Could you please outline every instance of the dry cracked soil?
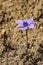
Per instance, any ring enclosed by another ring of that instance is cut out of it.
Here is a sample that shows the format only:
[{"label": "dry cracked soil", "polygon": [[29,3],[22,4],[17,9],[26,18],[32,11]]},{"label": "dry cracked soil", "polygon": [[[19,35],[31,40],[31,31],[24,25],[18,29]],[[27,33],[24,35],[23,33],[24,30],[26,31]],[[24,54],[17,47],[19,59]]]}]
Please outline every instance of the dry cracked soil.
[{"label": "dry cracked soil", "polygon": [[[0,65],[43,65],[43,0],[0,0]],[[35,28],[33,29],[28,29],[28,34],[27,32],[28,38],[28,44],[27,42],[26,31],[22,31],[18,28],[17,30],[16,27],[16,20],[21,19],[27,19],[31,18],[32,16],[34,20],[35,23],[36,21]]]}]

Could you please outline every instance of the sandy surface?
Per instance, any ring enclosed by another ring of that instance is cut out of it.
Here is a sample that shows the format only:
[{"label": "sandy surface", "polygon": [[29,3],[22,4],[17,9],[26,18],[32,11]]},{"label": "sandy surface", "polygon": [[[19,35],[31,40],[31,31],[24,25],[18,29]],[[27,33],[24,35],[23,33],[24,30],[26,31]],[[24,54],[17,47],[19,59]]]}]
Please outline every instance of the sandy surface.
[{"label": "sandy surface", "polygon": [[[43,0],[0,0],[0,65],[43,65]],[[29,19],[30,18],[33,17],[34,21],[38,23],[36,25],[35,23],[35,28],[33,29],[28,29],[28,42],[27,44],[26,31],[21,31],[20,29],[16,29],[16,20],[21,19]]]}]

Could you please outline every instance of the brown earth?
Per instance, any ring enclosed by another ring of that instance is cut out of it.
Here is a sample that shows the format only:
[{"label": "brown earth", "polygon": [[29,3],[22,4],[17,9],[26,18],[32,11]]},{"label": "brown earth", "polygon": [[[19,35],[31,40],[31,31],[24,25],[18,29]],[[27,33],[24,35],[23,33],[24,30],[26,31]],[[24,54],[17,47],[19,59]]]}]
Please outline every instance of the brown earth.
[{"label": "brown earth", "polygon": [[[0,0],[0,65],[43,65],[43,0]],[[26,31],[21,31],[20,29],[16,29],[16,20],[21,19],[29,19],[30,18],[33,17],[34,21],[38,23],[36,25],[35,23],[35,28],[33,29],[28,29],[28,42],[27,44]]]}]

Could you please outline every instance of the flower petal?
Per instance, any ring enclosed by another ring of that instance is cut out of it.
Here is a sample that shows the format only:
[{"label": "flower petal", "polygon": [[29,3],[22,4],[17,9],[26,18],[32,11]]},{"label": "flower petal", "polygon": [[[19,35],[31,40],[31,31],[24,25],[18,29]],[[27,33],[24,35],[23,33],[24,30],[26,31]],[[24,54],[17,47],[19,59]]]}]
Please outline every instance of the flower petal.
[{"label": "flower petal", "polygon": [[17,20],[16,23],[20,25],[24,25],[23,24],[22,20]]},{"label": "flower petal", "polygon": [[33,18],[31,18],[27,20],[28,25],[32,23],[34,23]]},{"label": "flower petal", "polygon": [[27,29],[27,27],[26,27],[22,28],[19,28],[23,31]]},{"label": "flower petal", "polygon": [[21,25],[17,25],[16,28],[19,28],[20,26]]},{"label": "flower petal", "polygon": [[34,24],[32,24],[27,27],[29,28],[34,28]]}]

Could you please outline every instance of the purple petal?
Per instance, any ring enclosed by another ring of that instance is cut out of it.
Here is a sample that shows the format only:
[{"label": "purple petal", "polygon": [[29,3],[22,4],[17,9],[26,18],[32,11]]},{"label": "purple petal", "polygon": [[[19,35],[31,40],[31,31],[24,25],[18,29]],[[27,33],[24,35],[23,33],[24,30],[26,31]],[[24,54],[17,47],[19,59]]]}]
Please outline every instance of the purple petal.
[{"label": "purple petal", "polygon": [[29,28],[34,28],[34,24],[32,24],[27,27]]},{"label": "purple petal", "polygon": [[27,29],[27,27],[26,27],[22,28],[19,28],[23,31]]},{"label": "purple petal", "polygon": [[23,24],[22,20],[18,20],[15,22],[19,25],[23,25]]},{"label": "purple petal", "polygon": [[34,23],[33,18],[31,18],[27,20],[28,25],[32,23]]},{"label": "purple petal", "polygon": [[20,26],[21,25],[17,25],[16,28],[19,28]]}]

